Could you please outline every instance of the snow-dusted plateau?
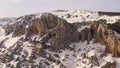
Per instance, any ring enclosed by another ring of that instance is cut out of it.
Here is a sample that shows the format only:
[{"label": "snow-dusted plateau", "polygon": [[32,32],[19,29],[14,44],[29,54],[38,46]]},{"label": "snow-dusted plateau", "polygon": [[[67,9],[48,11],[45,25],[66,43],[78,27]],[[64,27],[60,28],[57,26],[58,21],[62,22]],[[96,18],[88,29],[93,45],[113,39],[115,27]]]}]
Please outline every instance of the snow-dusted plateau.
[{"label": "snow-dusted plateau", "polygon": [[44,13],[39,13],[21,16],[16,18],[0,18],[0,68],[120,68],[120,14],[116,15],[117,13],[98,12],[94,12],[85,10],[75,10],[71,11],[65,10],[55,10],[57,11],[53,11]]}]

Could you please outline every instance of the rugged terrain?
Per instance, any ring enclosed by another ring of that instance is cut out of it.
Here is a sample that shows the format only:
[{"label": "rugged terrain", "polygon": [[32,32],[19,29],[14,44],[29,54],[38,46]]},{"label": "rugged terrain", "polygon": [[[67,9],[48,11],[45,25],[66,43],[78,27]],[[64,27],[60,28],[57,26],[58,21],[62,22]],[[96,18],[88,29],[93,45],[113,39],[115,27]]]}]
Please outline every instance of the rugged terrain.
[{"label": "rugged terrain", "polygon": [[[111,16],[105,15],[101,15],[97,12],[93,12],[84,10],[80,11],[66,11],[62,10],[64,11],[54,11],[47,13],[42,13],[27,15],[16,18],[4,18],[0,19],[0,68],[119,68],[120,66],[120,36],[119,32],[109,26],[109,24],[113,24],[117,22],[117,24],[120,24],[119,20],[120,16],[113,15]],[[118,29],[120,28],[115,27]]]}]

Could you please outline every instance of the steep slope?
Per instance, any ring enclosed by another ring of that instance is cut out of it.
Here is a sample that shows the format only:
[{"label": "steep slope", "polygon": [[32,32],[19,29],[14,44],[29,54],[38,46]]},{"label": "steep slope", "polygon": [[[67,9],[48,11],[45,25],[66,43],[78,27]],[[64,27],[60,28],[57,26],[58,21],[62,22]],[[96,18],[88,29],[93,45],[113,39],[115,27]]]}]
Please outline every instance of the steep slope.
[{"label": "steep slope", "polygon": [[22,16],[16,19],[13,23],[14,24],[8,24],[0,27],[0,67],[3,68],[119,68],[120,62],[119,53],[120,53],[119,49],[120,43],[119,45],[120,34],[116,33],[115,31],[108,29],[109,28],[100,21],[96,21],[92,22],[92,19],[90,24],[72,23],[70,23],[60,17],[58,17],[52,14],[48,13],[45,13],[41,14],[34,14],[30,15]]},{"label": "steep slope", "polygon": [[[120,48],[119,50],[120,44],[120,37],[119,38],[120,35],[120,34],[118,34],[119,36],[116,36],[114,31],[113,31],[109,29],[103,25],[102,24],[94,25],[94,22],[91,26],[91,30],[93,31],[95,42],[96,42],[106,45],[108,49],[112,54],[114,56],[120,56],[120,50],[119,52]],[[95,24],[96,24],[96,23],[95,22]],[[94,29],[94,27],[95,27],[95,28]],[[97,30],[96,31],[96,29],[97,29]],[[96,32],[97,32],[97,33],[96,34]]]},{"label": "steep slope", "polygon": [[40,64],[34,64],[33,63],[36,56],[36,59],[42,58],[42,56],[47,59],[51,60],[51,62],[56,60],[52,59],[54,60],[49,59],[52,57],[46,57],[47,52],[45,51],[49,50],[53,52],[60,52],[61,48],[62,49],[70,48],[68,46],[71,42],[75,42],[78,41],[79,35],[77,31],[76,32],[77,28],[72,25],[68,23],[64,20],[53,15],[48,13],[43,13],[45,14],[40,15],[40,17],[39,17],[36,15],[25,16],[18,18],[14,24],[10,24],[5,26],[2,28],[1,27],[1,31],[3,30],[4,34],[0,36],[2,38],[1,41],[1,67],[23,67],[21,66],[23,63],[23,66],[27,65],[28,66],[29,61],[25,61],[30,59],[31,60],[30,62],[32,63],[29,63],[34,65],[29,65],[32,66],[41,67]]}]

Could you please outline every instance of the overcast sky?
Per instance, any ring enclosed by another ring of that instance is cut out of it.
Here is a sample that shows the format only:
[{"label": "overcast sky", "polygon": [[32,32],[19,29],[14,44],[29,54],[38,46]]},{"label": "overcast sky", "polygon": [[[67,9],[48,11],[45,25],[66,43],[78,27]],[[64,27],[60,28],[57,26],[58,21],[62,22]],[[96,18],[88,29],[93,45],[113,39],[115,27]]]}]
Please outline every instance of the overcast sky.
[{"label": "overcast sky", "polygon": [[99,11],[99,10],[102,11],[111,11],[120,12],[120,0],[0,0],[0,17],[9,17],[7,16],[14,17],[28,14],[37,13],[45,12],[58,9],[72,10],[76,9],[77,10],[81,10],[85,9],[83,10]]}]

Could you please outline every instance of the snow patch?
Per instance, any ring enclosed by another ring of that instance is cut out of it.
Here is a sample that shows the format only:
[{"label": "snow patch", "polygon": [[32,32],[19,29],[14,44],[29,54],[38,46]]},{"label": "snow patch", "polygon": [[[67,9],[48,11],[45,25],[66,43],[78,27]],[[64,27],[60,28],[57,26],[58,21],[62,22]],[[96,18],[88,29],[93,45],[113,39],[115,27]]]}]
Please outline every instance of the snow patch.
[{"label": "snow patch", "polygon": [[79,27],[77,31],[80,32],[84,29],[86,28],[90,28],[90,26],[83,26]]},{"label": "snow patch", "polygon": [[10,38],[4,42],[4,44],[7,49],[14,45],[21,37],[12,37]]}]

